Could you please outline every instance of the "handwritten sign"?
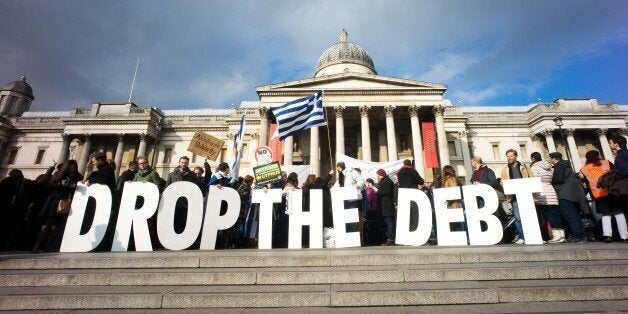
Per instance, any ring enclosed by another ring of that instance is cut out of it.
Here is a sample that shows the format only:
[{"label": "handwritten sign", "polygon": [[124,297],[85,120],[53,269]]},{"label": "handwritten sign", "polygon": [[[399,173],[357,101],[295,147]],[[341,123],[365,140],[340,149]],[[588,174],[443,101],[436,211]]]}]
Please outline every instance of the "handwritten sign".
[{"label": "handwritten sign", "polygon": [[260,185],[274,182],[278,181],[282,179],[280,166],[278,162],[273,162],[268,164],[260,166],[253,168],[254,175],[256,183]]},{"label": "handwritten sign", "polygon": [[188,147],[188,151],[215,161],[221,152],[224,142],[224,141],[210,135],[204,132],[200,131],[196,131]]}]

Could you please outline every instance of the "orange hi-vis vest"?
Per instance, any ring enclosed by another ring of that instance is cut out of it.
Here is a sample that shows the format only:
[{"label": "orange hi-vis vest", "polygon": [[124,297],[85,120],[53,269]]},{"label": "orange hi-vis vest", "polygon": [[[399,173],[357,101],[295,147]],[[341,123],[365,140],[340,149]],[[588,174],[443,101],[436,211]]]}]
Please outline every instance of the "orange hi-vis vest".
[{"label": "orange hi-vis vest", "polygon": [[597,188],[599,178],[606,172],[610,171],[610,166],[608,160],[601,160],[601,166],[597,166],[593,164],[588,164],[584,165],[581,171],[588,181],[591,192],[594,198],[599,198],[605,196],[609,194],[608,189],[604,188]]}]

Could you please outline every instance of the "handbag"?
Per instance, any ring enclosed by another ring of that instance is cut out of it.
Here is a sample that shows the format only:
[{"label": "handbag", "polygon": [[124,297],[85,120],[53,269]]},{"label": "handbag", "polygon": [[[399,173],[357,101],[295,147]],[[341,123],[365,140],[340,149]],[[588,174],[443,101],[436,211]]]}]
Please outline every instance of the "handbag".
[{"label": "handbag", "polygon": [[71,207],[72,200],[68,198],[69,199],[60,199],[57,205],[56,212],[56,213],[61,215],[65,215],[69,214]]}]

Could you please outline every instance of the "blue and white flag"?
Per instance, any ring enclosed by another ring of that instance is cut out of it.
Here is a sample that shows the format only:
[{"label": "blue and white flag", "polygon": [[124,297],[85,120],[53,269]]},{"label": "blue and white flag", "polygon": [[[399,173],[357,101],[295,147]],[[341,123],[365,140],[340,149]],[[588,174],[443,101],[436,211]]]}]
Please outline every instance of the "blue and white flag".
[{"label": "blue and white flag", "polygon": [[322,126],[327,124],[324,117],[323,106],[323,92],[319,91],[313,95],[292,101],[282,105],[272,106],[271,110],[276,118],[278,126],[277,131],[277,135],[281,141],[290,136],[294,136],[309,128],[317,126]]},{"label": "blue and white flag", "polygon": [[234,144],[235,156],[231,166],[231,170],[232,180],[233,181],[237,180],[239,173],[239,169],[240,163],[242,156],[243,141],[245,124],[245,114],[243,114],[238,132],[237,133],[234,138]]}]

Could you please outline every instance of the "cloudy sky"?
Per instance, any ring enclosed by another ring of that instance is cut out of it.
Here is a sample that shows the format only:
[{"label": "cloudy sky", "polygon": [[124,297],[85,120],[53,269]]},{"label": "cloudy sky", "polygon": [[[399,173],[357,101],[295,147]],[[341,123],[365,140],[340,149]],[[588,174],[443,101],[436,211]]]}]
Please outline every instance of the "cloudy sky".
[{"label": "cloudy sky", "polygon": [[349,40],[365,48],[371,56],[379,75],[448,84],[447,98],[465,105],[526,105],[540,100],[548,102],[558,97],[574,98],[593,97],[603,102],[628,103],[628,1],[466,1],[415,1],[411,0],[355,1],[247,1],[243,0],[209,1],[116,0],[100,1],[70,0],[0,0],[0,86],[25,75],[33,88],[36,98],[30,110],[64,110],[77,107],[88,107],[95,102],[127,102],[137,57],[141,59],[132,100],[140,106],[155,106],[165,109],[227,108],[244,100],[257,100],[255,86],[312,77],[318,56],[338,40],[338,34],[344,28],[349,32]]}]

